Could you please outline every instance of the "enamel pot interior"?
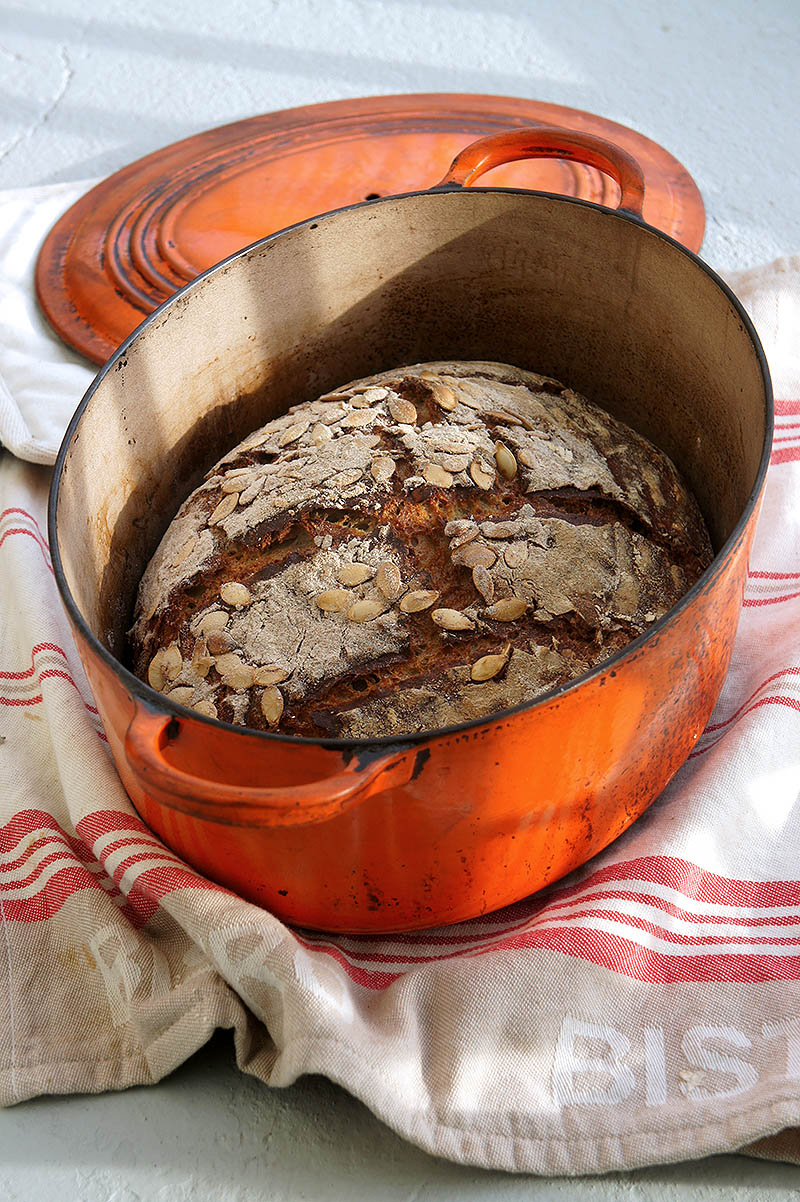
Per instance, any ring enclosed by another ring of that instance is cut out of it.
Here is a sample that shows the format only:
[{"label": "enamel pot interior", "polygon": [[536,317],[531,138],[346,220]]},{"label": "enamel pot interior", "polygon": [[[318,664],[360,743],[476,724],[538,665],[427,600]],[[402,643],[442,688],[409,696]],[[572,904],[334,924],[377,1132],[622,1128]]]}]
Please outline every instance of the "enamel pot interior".
[{"label": "enamel pot interior", "polygon": [[[683,686],[680,665],[672,675],[673,700],[652,700],[676,726],[662,727],[664,770],[642,786],[651,750],[640,747],[636,806],[607,775],[604,797],[621,812],[564,857],[548,855],[547,873],[526,870],[505,892],[485,889],[496,868],[488,863],[481,896],[434,905],[429,919],[448,921],[523,895],[593,855],[648,805],[691,748],[685,736],[677,750],[678,724],[706,720],[726,670],[770,433],[769,385],[762,353],[748,320],[728,290],[695,256],[631,216],[545,194],[472,188],[383,199],[336,212],[275,235],[214,268],[156,312],[105,366],[76,415],[59,458],[52,511],[56,568],[121,774],[128,788],[121,727],[138,705],[176,716],[189,749],[214,742],[216,761],[257,779],[251,751],[270,748],[269,777],[277,784],[340,770],[349,753],[314,741],[244,733],[188,715],[131,677],[122,666],[135,593],[141,573],[178,506],[214,462],[253,429],[293,404],[368,374],[419,361],[468,359],[506,362],[554,376],[620,417],[671,455],[700,502],[718,556],[697,591],[705,624],[716,624],[721,650],[690,711],[673,708]],[[474,786],[472,819],[492,790],[453,735],[411,737],[413,747],[432,746],[428,765],[403,796],[403,815],[414,805],[436,838],[431,798],[446,796],[453,756],[460,757],[465,793]],[[279,910],[283,898],[260,892],[260,881],[274,874],[270,861],[253,853],[249,879],[213,872],[219,841],[212,830],[202,852],[199,823],[183,839],[163,807],[131,794],[143,813],[169,843],[212,876]],[[303,887],[308,897],[320,874],[342,872],[368,853],[355,817],[338,847],[333,830],[320,837],[318,866],[310,861]],[[532,702],[510,722],[523,749],[509,782],[500,829],[509,832],[517,778],[524,783],[537,721],[554,702]],[[692,622],[666,617],[625,661],[638,663],[660,640],[662,663],[696,655],[681,643]],[[345,910],[332,922],[323,897],[316,907],[284,911],[307,925],[369,929]],[[407,827],[387,808],[374,833],[376,872],[381,870],[388,822],[401,840]],[[371,926],[390,930],[424,923],[409,910]],[[310,855],[312,829],[279,857]],[[575,697],[596,683],[597,671],[572,688],[569,721],[575,723]],[[419,877],[404,869],[410,894],[432,873],[420,856]],[[361,805],[362,818],[391,803],[390,791]],[[708,595],[727,571],[725,605]],[[231,865],[251,855],[252,842],[239,840]],[[501,723],[490,719],[479,734],[493,738]],[[615,744],[603,734],[598,760]],[[631,712],[631,731],[650,716]],[[676,649],[668,652],[661,628],[672,636]],[[441,830],[454,829],[452,815],[441,818]]]},{"label": "enamel pot interior", "polygon": [[428,359],[502,360],[554,376],[589,397],[660,446],[679,466],[700,504],[717,551],[734,530],[756,485],[767,423],[762,362],[738,308],[697,258],[635,220],[587,204],[536,194],[474,190],[410,195],[343,210],[277,235],[218,266],[158,311],[106,365],[65,448],[58,487],[57,542],[66,583],[88,628],[115,657],[124,659],[125,635],[140,574],[180,503],[216,459],[258,425],[297,402],[366,374]]}]

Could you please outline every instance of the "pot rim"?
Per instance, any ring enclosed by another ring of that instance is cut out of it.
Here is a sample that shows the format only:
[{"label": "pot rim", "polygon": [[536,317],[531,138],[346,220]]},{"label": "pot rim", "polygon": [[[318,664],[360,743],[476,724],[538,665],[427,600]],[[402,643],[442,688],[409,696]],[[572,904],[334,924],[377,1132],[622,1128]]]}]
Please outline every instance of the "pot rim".
[{"label": "pot rim", "polygon": [[533,196],[583,207],[627,223],[666,242],[705,272],[734,308],[756,352],[764,388],[765,410],[764,442],[754,484],[732,532],[697,581],[663,617],[613,655],[557,687],[486,718],[404,735],[341,739],[291,735],[240,726],[205,716],[167,699],[135,675],[104,646],[89,627],[68,586],[58,544],[57,507],[64,464],[72,439],[98,386],[126,354],[135,340],[192,290],[236,260],[296,229],[317,227],[323,220],[354,210],[412,198],[468,191],[457,184],[446,184],[439,187],[383,196],[334,209],[281,229],[234,252],[187,283],[148,315],[126,338],[99,369],[71,417],[56,458],[48,499],[48,533],[54,577],[61,599],[74,626],[90,648],[119,677],[131,696],[152,712],[161,712],[171,720],[191,718],[237,735],[303,747],[310,745],[356,757],[373,748],[378,752],[405,749],[500,724],[521,713],[531,711],[585,685],[617,667],[670,625],[713,583],[741,539],[762,494],[770,458],[774,428],[774,400],[770,373],[763,347],[751,319],[732,289],[701,257],[669,235],[626,210],[610,208],[585,199],[530,189],[469,186],[469,195],[502,193],[522,197]]}]

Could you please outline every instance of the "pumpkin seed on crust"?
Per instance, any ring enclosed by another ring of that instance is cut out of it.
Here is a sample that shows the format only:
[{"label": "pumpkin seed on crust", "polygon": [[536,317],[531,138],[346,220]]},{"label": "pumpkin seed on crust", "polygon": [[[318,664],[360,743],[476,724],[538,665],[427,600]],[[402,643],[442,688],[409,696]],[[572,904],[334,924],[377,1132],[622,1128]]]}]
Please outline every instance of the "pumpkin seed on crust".
[{"label": "pumpkin seed on crust", "polygon": [[479,565],[489,568],[496,562],[497,554],[495,550],[484,543],[471,542],[455,550],[451,557],[453,563],[465,566],[472,569]]},{"label": "pumpkin seed on crust", "polygon": [[205,636],[201,636],[195,643],[191,664],[192,670],[196,675],[202,679],[206,677],[210,669],[214,663],[214,657],[209,655],[207,641]]},{"label": "pumpkin seed on crust", "polygon": [[205,614],[197,621],[196,627],[197,633],[206,634],[222,630],[228,623],[230,616],[226,610],[217,609],[212,610]]},{"label": "pumpkin seed on crust", "polygon": [[438,591],[430,590],[414,590],[405,594],[400,601],[399,607],[402,612],[409,614],[426,610],[437,601],[440,595]]},{"label": "pumpkin seed on crust", "polygon": [[432,397],[437,406],[443,410],[448,411],[452,411],[456,409],[458,404],[458,398],[454,390],[447,385],[435,381],[431,386],[431,391]]},{"label": "pumpkin seed on crust", "polygon": [[[372,578],[375,574],[375,569],[369,565],[356,562],[343,563],[337,573],[337,579],[341,585],[350,587],[359,585]],[[341,590],[330,590],[337,593]]]},{"label": "pumpkin seed on crust", "polygon": [[278,444],[281,449],[298,440],[306,431],[310,425],[310,420],[303,420],[292,424],[286,428],[278,438]]},{"label": "pumpkin seed on crust", "polygon": [[[241,691],[252,687],[254,680],[254,668],[250,665],[240,663],[228,671],[223,674],[222,679],[224,684],[235,691]],[[217,668],[219,665],[219,660],[217,660]]]},{"label": "pumpkin seed on crust", "polygon": [[277,726],[282,716],[284,709],[284,701],[282,693],[274,684],[264,689],[261,698],[261,710],[269,726]]},{"label": "pumpkin seed on crust", "polygon": [[280,684],[289,678],[290,671],[277,665],[263,665],[256,668],[254,672],[254,684],[258,686],[266,686]]},{"label": "pumpkin seed on crust", "polygon": [[516,597],[512,597],[499,600],[488,606],[485,612],[486,616],[496,621],[506,622],[518,620],[526,611],[528,607],[526,602],[522,598]]},{"label": "pumpkin seed on crust", "polygon": [[164,673],[168,681],[173,681],[179,676],[183,666],[183,659],[177,642],[173,642],[164,650],[162,661]]},{"label": "pumpkin seed on crust", "polygon": [[514,542],[502,550],[503,558],[508,567],[514,569],[520,567],[528,559],[528,548],[527,543],[521,542]]},{"label": "pumpkin seed on crust", "polygon": [[431,616],[436,625],[447,631],[470,631],[475,629],[475,624],[467,615],[458,610],[450,608],[440,608],[433,611]]},{"label": "pumpkin seed on crust", "polygon": [[473,460],[469,467],[469,475],[478,488],[484,491],[488,491],[494,483],[494,473],[490,473],[482,463],[477,460]]},{"label": "pumpkin seed on crust", "polygon": [[416,424],[418,415],[416,408],[413,403],[398,395],[394,394],[390,396],[388,403],[388,409],[391,416],[398,424],[408,424],[412,425]]},{"label": "pumpkin seed on crust", "polygon": [[498,470],[502,476],[510,480],[517,474],[517,463],[513,454],[505,444],[498,440],[495,444],[495,459]]},{"label": "pumpkin seed on crust", "polygon": [[345,429],[359,428],[368,425],[373,419],[376,413],[372,408],[366,409],[358,409],[351,412],[341,419],[340,425]]},{"label": "pumpkin seed on crust", "polygon": [[487,567],[481,564],[477,564],[472,571],[472,576],[474,585],[485,601],[490,602],[493,600],[494,592],[494,581]]},{"label": "pumpkin seed on crust", "polygon": [[395,470],[395,461],[391,456],[383,454],[379,454],[371,461],[370,472],[375,481],[381,483],[391,478]]},{"label": "pumpkin seed on crust", "polygon": [[509,660],[509,655],[493,653],[481,657],[472,665],[470,674],[473,681],[479,683],[492,679],[505,669]]},{"label": "pumpkin seed on crust", "polygon": [[402,576],[398,567],[390,561],[380,563],[376,577],[376,583],[378,588],[388,600],[392,601],[397,599],[401,594],[403,590]]},{"label": "pumpkin seed on crust", "polygon": [[239,493],[234,491],[225,494],[207,520],[207,525],[212,526],[216,525],[222,521],[232,513],[237,506],[239,499]]},{"label": "pumpkin seed on crust", "polygon": [[173,566],[177,568],[184,562],[196,547],[199,539],[194,535],[186,541],[173,562]]},{"label": "pumpkin seed on crust", "polygon": [[227,630],[215,630],[206,635],[206,640],[209,653],[215,657],[232,651],[236,648],[237,643]]},{"label": "pumpkin seed on crust", "polygon": [[319,421],[311,431],[310,438],[313,445],[321,446],[330,441],[333,436],[328,426]]},{"label": "pumpkin seed on crust", "polygon": [[374,598],[368,598],[357,601],[347,612],[346,616],[349,621],[356,622],[362,622],[369,621],[379,616],[386,611],[383,603]]},{"label": "pumpkin seed on crust", "polygon": [[219,674],[223,676],[227,674],[243,664],[242,658],[238,653],[232,652],[227,652],[215,657],[215,666]]},{"label": "pumpkin seed on crust", "polygon": [[432,463],[426,463],[422,469],[422,475],[426,482],[434,487],[450,488],[453,483],[453,477],[450,472],[436,464]]},{"label": "pumpkin seed on crust", "polygon": [[222,584],[219,590],[219,594],[223,602],[235,608],[243,608],[249,605],[252,601],[252,595],[249,589],[244,584],[234,581],[229,581]]},{"label": "pumpkin seed on crust", "polygon": [[159,649],[152,658],[148,666],[147,673],[148,684],[158,692],[163,692],[167,679],[163,661],[164,653],[163,649]]},{"label": "pumpkin seed on crust", "polygon": [[242,473],[234,477],[228,477],[224,480],[220,490],[225,495],[236,493],[240,493],[247,484],[251,483],[250,477],[251,471],[246,474]]},{"label": "pumpkin seed on crust", "polygon": [[339,612],[343,610],[350,604],[352,599],[351,594],[344,589],[330,589],[318,594],[314,600],[319,609],[325,612]]},{"label": "pumpkin seed on crust", "polygon": [[367,388],[362,395],[364,400],[369,404],[376,403],[385,399],[389,394],[388,388],[381,386],[372,386]]}]

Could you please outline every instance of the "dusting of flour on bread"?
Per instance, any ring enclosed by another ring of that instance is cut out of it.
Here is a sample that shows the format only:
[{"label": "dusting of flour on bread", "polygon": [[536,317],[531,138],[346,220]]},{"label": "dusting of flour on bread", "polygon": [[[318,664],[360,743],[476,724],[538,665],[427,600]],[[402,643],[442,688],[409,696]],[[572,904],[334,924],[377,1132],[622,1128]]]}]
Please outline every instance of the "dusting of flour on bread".
[{"label": "dusting of flour on bread", "polygon": [[208,717],[291,734],[361,738],[423,731],[479,719],[532,699],[613,654],[666,613],[704,571],[713,553],[699,510],[670,460],[641,436],[557,381],[504,364],[436,362],[387,371],[299,405],[254,432],[224,457],[180,508],[142,578],[130,640],[134,669],[160,692]]}]

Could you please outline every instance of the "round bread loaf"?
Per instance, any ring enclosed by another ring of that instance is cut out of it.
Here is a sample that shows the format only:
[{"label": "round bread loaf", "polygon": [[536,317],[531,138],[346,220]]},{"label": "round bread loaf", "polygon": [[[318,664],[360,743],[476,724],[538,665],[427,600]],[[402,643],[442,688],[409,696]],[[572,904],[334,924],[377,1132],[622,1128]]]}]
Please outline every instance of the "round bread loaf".
[{"label": "round bread loaf", "polygon": [[666,613],[709,564],[713,551],[698,508],[668,457],[632,430],[553,379],[502,364],[442,361],[385,372],[300,405],[256,431],[223,458],[179,509],[141,580],[130,642],[134,671],[173,701],[228,722],[297,735],[362,738],[424,731],[478,719],[534,698],[611,655]]}]

